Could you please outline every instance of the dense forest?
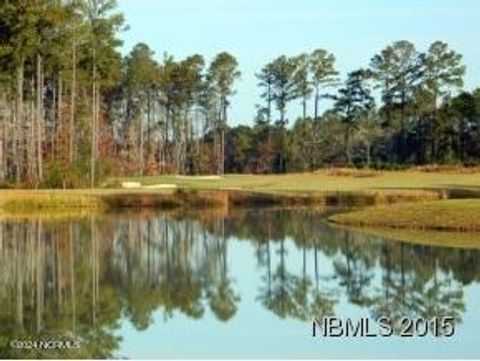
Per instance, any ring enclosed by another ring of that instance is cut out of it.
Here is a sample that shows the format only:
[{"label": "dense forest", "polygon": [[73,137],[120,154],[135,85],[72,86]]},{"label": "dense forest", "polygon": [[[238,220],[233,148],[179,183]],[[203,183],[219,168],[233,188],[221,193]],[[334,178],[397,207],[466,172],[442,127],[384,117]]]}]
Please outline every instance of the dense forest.
[{"label": "dense forest", "polygon": [[[147,44],[139,43],[124,57],[120,51],[121,41],[119,37],[126,27],[115,0],[2,0],[0,7],[0,184],[30,187],[69,187],[94,186],[107,176],[174,174],[274,173],[309,171],[327,166],[342,165],[385,169],[435,163],[472,165],[480,162],[480,88],[470,93],[462,89],[466,69],[462,62],[462,55],[440,40],[421,50],[407,40],[396,41],[371,57],[370,63],[342,77],[336,69],[335,55],[322,48],[308,54],[277,57],[256,73],[261,94],[255,119],[235,119],[241,123],[254,124],[232,126],[229,113],[240,72],[236,57],[226,52],[218,54],[209,63],[198,53],[181,60],[165,53],[159,60]],[[289,112],[302,115],[295,119],[289,119]]]}]

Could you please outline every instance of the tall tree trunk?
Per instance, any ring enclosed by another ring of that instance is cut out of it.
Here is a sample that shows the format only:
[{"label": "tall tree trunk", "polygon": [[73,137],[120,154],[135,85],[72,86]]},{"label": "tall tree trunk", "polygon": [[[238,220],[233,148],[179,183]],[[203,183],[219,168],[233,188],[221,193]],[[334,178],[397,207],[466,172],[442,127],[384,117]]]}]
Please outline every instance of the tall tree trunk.
[{"label": "tall tree trunk", "polygon": [[144,121],[143,116],[144,118],[144,114],[143,107],[140,112],[139,127],[139,170],[140,176],[144,176],[144,129],[143,125]]},{"label": "tall tree trunk", "polygon": [[217,125],[215,125],[212,130],[213,132],[213,160],[214,164],[213,168],[214,168],[213,172],[219,173],[218,160],[219,150],[218,152],[219,136],[219,130]]},{"label": "tall tree trunk", "polygon": [[345,148],[345,152],[347,166],[351,164],[350,142],[350,129],[348,126],[346,130],[345,131],[344,138]]},{"label": "tall tree trunk", "polygon": [[280,134],[281,140],[280,138],[279,165],[279,172],[284,173],[286,169],[285,162],[285,156],[284,152],[285,148],[285,125],[286,127],[285,120],[285,107],[282,107],[280,111]]},{"label": "tall tree trunk", "polygon": [[36,148],[37,160],[37,181],[41,181],[43,177],[43,151],[42,147],[43,115],[43,73],[42,75],[43,60],[41,55],[37,53],[37,93],[36,91],[37,99],[36,107],[37,113],[37,119],[36,129],[37,131],[36,138],[37,150]]},{"label": "tall tree trunk", "polygon": [[430,162],[435,162],[436,160],[436,135],[437,113],[437,106],[438,96],[436,86],[433,93],[433,116],[430,123],[430,130],[429,134],[430,138],[430,144],[431,148],[430,153]]},{"label": "tall tree trunk", "polygon": [[100,151],[100,147],[102,136],[102,126],[100,117],[101,109],[101,100],[100,87],[99,83],[97,83],[96,90],[95,112],[95,127],[95,159],[97,160],[99,159]]},{"label": "tall tree trunk", "polygon": [[271,128],[271,124],[272,104],[272,96],[271,85],[269,82],[267,92],[267,128],[268,148],[270,151],[272,143]]},{"label": "tall tree trunk", "polygon": [[74,122],[75,112],[76,82],[76,43],[74,39],[72,46],[72,81],[71,88],[70,111],[69,136],[69,160],[70,164],[74,164],[75,154],[75,127]]},{"label": "tall tree trunk", "polygon": [[[55,124],[52,130],[52,149],[53,159],[60,155],[58,152],[58,146],[57,135],[58,133],[62,134],[64,129],[63,118],[63,76],[62,71],[59,71],[58,77],[57,110],[57,115]],[[61,154],[62,158],[63,158],[64,154]]]},{"label": "tall tree trunk", "polygon": [[97,108],[96,104],[97,96],[97,92],[96,71],[97,73],[96,64],[96,53],[94,48],[93,53],[93,58],[92,81],[92,108],[91,131],[91,144],[90,175],[90,188],[94,189],[93,188],[95,184],[96,148],[96,128],[97,128],[96,124]]},{"label": "tall tree trunk", "polygon": [[49,137],[50,141],[45,143],[50,144],[50,152],[51,152],[50,156],[53,160],[54,158],[54,133],[55,133],[54,129],[56,128],[58,120],[58,114],[57,110],[58,106],[58,91],[57,87],[58,79],[58,75],[57,75],[52,82],[52,97],[53,99],[51,107],[53,110],[53,125],[49,133],[47,128],[46,130],[45,128],[45,137],[46,141]]},{"label": "tall tree trunk", "polygon": [[152,107],[151,96],[151,92],[152,91],[148,90],[147,95],[147,144],[147,159],[150,160],[151,152],[152,152],[151,141],[151,118]]},{"label": "tall tree trunk", "polygon": [[222,101],[222,111],[221,132],[221,146],[220,167],[220,174],[224,176],[225,170],[225,159],[226,161],[225,154],[226,149],[225,145],[226,137],[225,139],[226,134],[227,122],[227,102],[225,98]]},{"label": "tall tree trunk", "polygon": [[165,118],[165,128],[163,150],[163,167],[165,172],[167,170],[165,166],[170,162],[169,151],[169,136],[170,126],[172,115],[172,111],[171,106],[167,103]]},{"label": "tall tree trunk", "polygon": [[[36,99],[35,95],[36,93],[35,82],[35,78],[32,74],[30,81],[30,99],[29,114],[28,125],[29,129],[27,151],[27,174],[29,179],[35,179],[37,173],[36,162],[37,164],[36,155],[36,110],[35,103]],[[28,119],[25,119],[26,124]]]},{"label": "tall tree trunk", "polygon": [[21,179],[20,166],[21,168],[21,155],[18,149],[20,139],[19,135],[22,128],[23,122],[23,94],[24,72],[24,59],[23,56],[17,68],[16,81],[16,113],[14,119],[12,138],[12,155],[14,162],[14,170],[15,178],[17,185]]},{"label": "tall tree trunk", "polygon": [[[8,136],[7,132],[8,126],[8,118],[6,112],[2,113],[4,114],[0,114],[3,118],[1,123],[0,134],[0,180],[4,180],[6,175],[5,163],[6,165],[4,146],[7,142]],[[5,110],[8,109],[5,93],[2,92],[0,100],[0,110],[3,105]]]},{"label": "tall tree trunk", "polygon": [[405,115],[405,107],[406,97],[405,92],[402,92],[402,96],[400,110],[400,114],[401,136],[401,144],[400,157],[400,161],[404,161],[406,157],[405,157],[407,153],[406,150],[406,136]]}]

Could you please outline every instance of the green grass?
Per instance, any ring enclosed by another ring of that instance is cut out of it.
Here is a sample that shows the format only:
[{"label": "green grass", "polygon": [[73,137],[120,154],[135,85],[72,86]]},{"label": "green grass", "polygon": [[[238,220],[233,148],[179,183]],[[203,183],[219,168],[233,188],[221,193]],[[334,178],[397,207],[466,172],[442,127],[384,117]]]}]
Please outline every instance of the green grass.
[{"label": "green grass", "polygon": [[144,185],[167,184],[174,184],[180,187],[199,189],[238,189],[273,193],[278,192],[314,192],[373,190],[382,189],[386,190],[394,188],[407,189],[448,189],[464,189],[480,193],[480,173],[446,172],[425,172],[416,170],[392,172],[369,172],[365,174],[354,172],[341,172],[325,170],[313,173],[303,173],[279,175],[229,175],[216,180],[207,180],[194,177],[160,176],[156,177],[128,178],[117,179],[119,182],[126,181],[135,181],[140,182]]},{"label": "green grass", "polygon": [[450,231],[469,231],[476,232],[480,231],[480,200],[474,199],[463,199],[461,200],[446,200],[430,202],[402,203],[384,206],[369,207],[348,213],[334,215],[329,218],[333,222],[345,225],[361,227],[375,227]]}]

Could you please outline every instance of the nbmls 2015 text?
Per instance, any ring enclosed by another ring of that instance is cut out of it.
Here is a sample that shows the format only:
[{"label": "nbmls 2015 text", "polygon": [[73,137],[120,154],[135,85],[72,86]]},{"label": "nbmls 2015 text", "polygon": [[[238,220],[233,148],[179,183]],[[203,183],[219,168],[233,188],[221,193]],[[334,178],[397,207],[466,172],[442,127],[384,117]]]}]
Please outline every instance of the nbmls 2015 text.
[{"label": "nbmls 2015 text", "polygon": [[437,337],[452,337],[455,333],[455,321],[453,317],[435,317],[428,319],[420,317],[416,318],[403,317],[397,320],[393,320],[386,316],[382,316],[375,320],[368,318],[362,318],[355,320],[349,318],[343,319],[336,317],[327,317],[315,318],[312,323],[312,337],[389,337],[393,336],[406,337],[423,337],[430,335]]}]

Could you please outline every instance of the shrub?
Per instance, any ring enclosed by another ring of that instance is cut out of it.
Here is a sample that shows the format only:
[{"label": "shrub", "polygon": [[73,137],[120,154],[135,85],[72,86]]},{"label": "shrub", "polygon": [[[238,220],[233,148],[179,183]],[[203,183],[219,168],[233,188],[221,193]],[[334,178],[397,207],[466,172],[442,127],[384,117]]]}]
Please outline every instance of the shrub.
[{"label": "shrub", "polygon": [[0,183],[0,189],[12,189],[15,187],[7,180],[1,180]]},{"label": "shrub", "polygon": [[346,168],[331,168],[326,170],[326,174],[330,176],[350,177],[359,178],[370,177],[374,177],[379,175],[379,172],[371,169]]},{"label": "shrub", "polygon": [[43,180],[40,185],[40,188],[65,188],[64,175],[64,171],[61,165],[57,162],[53,162],[46,167],[44,171],[44,176]]}]

